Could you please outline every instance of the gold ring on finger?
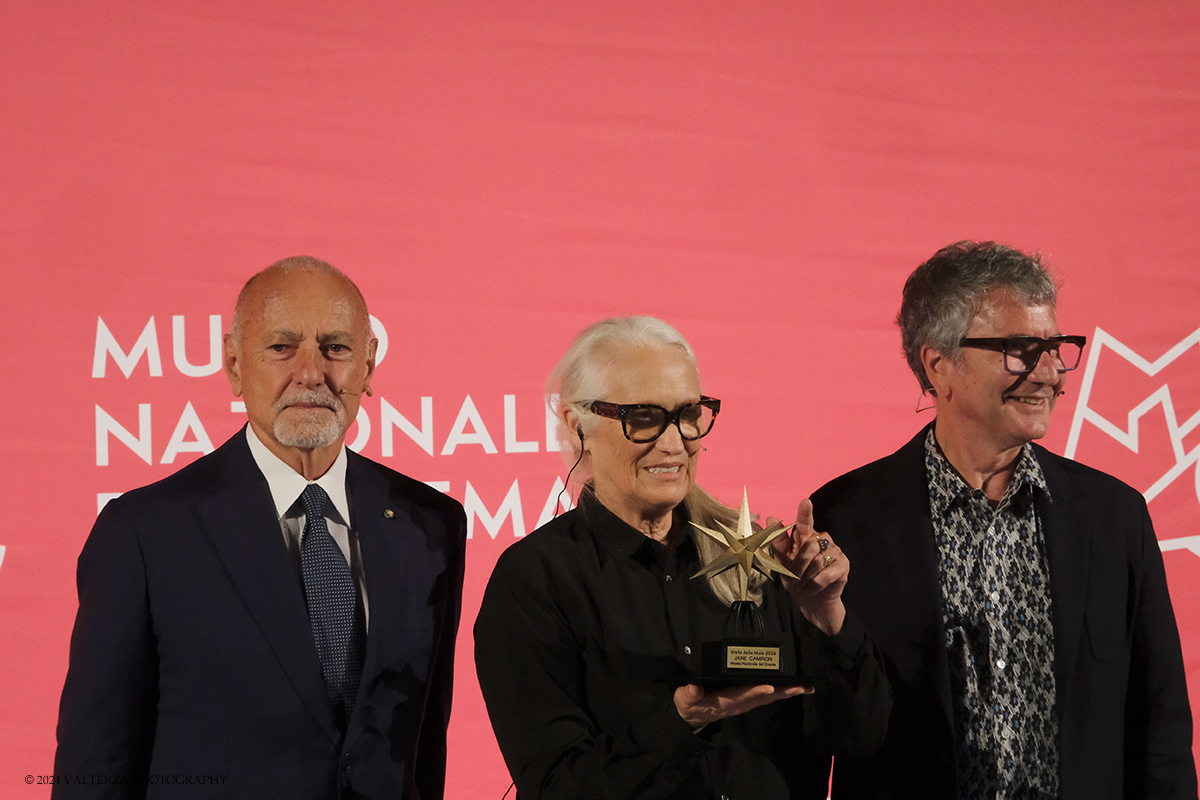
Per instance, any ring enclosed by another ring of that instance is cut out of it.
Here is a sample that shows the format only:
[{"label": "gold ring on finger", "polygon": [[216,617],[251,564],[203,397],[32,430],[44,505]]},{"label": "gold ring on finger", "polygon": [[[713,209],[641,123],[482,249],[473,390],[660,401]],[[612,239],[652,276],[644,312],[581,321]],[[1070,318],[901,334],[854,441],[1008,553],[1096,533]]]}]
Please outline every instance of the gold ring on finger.
[{"label": "gold ring on finger", "polygon": [[828,553],[824,553],[822,557],[823,568],[830,566],[835,560],[835,555]]}]

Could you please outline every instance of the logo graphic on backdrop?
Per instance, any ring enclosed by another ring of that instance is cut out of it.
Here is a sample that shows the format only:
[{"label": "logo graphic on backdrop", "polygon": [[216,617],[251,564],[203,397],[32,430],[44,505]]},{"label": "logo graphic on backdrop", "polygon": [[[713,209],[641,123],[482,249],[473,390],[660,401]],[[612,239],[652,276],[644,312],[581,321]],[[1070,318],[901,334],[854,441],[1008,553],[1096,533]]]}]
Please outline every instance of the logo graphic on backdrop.
[{"label": "logo graphic on backdrop", "polygon": [[[1196,502],[1200,504],[1200,438],[1192,435],[1200,426],[1200,328],[1187,336],[1154,361],[1149,360],[1098,326],[1090,341],[1090,349],[1065,452],[1066,457],[1074,458],[1086,429],[1089,437],[1099,433],[1144,459],[1127,459],[1097,465],[1141,489],[1148,503],[1181,478],[1194,480]],[[1159,540],[1163,550],[1187,549],[1200,557],[1200,535]],[[1155,459],[1147,453],[1150,439],[1156,438]],[[1172,380],[1177,390],[1172,393]]]}]

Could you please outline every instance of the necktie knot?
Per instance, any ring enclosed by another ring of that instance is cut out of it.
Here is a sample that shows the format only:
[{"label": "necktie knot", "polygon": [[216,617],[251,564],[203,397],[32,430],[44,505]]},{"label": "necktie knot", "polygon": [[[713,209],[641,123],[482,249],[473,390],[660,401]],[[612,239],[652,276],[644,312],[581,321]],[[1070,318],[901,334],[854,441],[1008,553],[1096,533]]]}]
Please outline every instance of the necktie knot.
[{"label": "necktie knot", "polygon": [[330,498],[323,488],[315,483],[311,483],[306,486],[301,496],[307,518],[312,519],[325,516],[330,502]]}]

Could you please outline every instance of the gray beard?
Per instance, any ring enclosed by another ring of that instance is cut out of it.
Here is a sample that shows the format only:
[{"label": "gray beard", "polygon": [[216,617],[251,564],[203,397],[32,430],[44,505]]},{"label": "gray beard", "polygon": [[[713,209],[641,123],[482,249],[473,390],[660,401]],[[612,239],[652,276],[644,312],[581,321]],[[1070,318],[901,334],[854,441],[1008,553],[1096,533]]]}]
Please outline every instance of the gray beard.
[{"label": "gray beard", "polygon": [[343,434],[340,419],[331,417],[326,421],[320,423],[306,424],[289,424],[277,419],[274,428],[275,439],[285,446],[306,450],[328,447],[336,443]]},{"label": "gray beard", "polygon": [[300,414],[300,419],[290,418],[286,411],[276,416],[273,428],[275,439],[284,446],[307,450],[327,447],[337,443],[344,434],[346,429],[344,408],[335,400],[316,392],[306,393],[303,398],[289,398],[288,402],[300,402],[329,403],[325,407],[329,410],[328,414],[323,411],[315,410]]}]

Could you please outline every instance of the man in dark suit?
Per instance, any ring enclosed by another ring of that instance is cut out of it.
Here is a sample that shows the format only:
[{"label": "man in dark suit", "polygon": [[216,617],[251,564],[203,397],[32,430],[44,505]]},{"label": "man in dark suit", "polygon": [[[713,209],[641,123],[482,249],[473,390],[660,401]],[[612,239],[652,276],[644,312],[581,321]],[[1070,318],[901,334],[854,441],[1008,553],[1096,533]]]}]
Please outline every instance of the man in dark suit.
[{"label": "man in dark suit", "polygon": [[345,449],[344,436],[371,384],[376,349],[363,296],[345,275],[318,259],[294,256],[252,277],[238,297],[231,333],[225,338],[225,369],[235,396],[244,397],[249,424],[222,447],[159,483],[127,493],[105,506],[78,560],[79,604],[59,715],[54,797],[440,798],[443,793],[454,649],[462,589],[465,519],[461,505],[426,486]]},{"label": "man in dark suit", "polygon": [[834,768],[834,798],[1197,798],[1191,719],[1179,639],[1156,537],[1142,495],[1116,479],[1031,444],[1045,434],[1066,373],[1078,365],[1084,337],[1061,336],[1056,321],[1056,288],[1038,259],[995,243],[961,242],[939,251],[908,278],[898,321],[908,362],[936,408],[936,420],[896,453],[831,481],[813,495],[817,527],[834,536],[854,566],[843,601],[863,621],[885,658],[895,697],[889,733],[880,753],[868,759],[837,759]]}]

